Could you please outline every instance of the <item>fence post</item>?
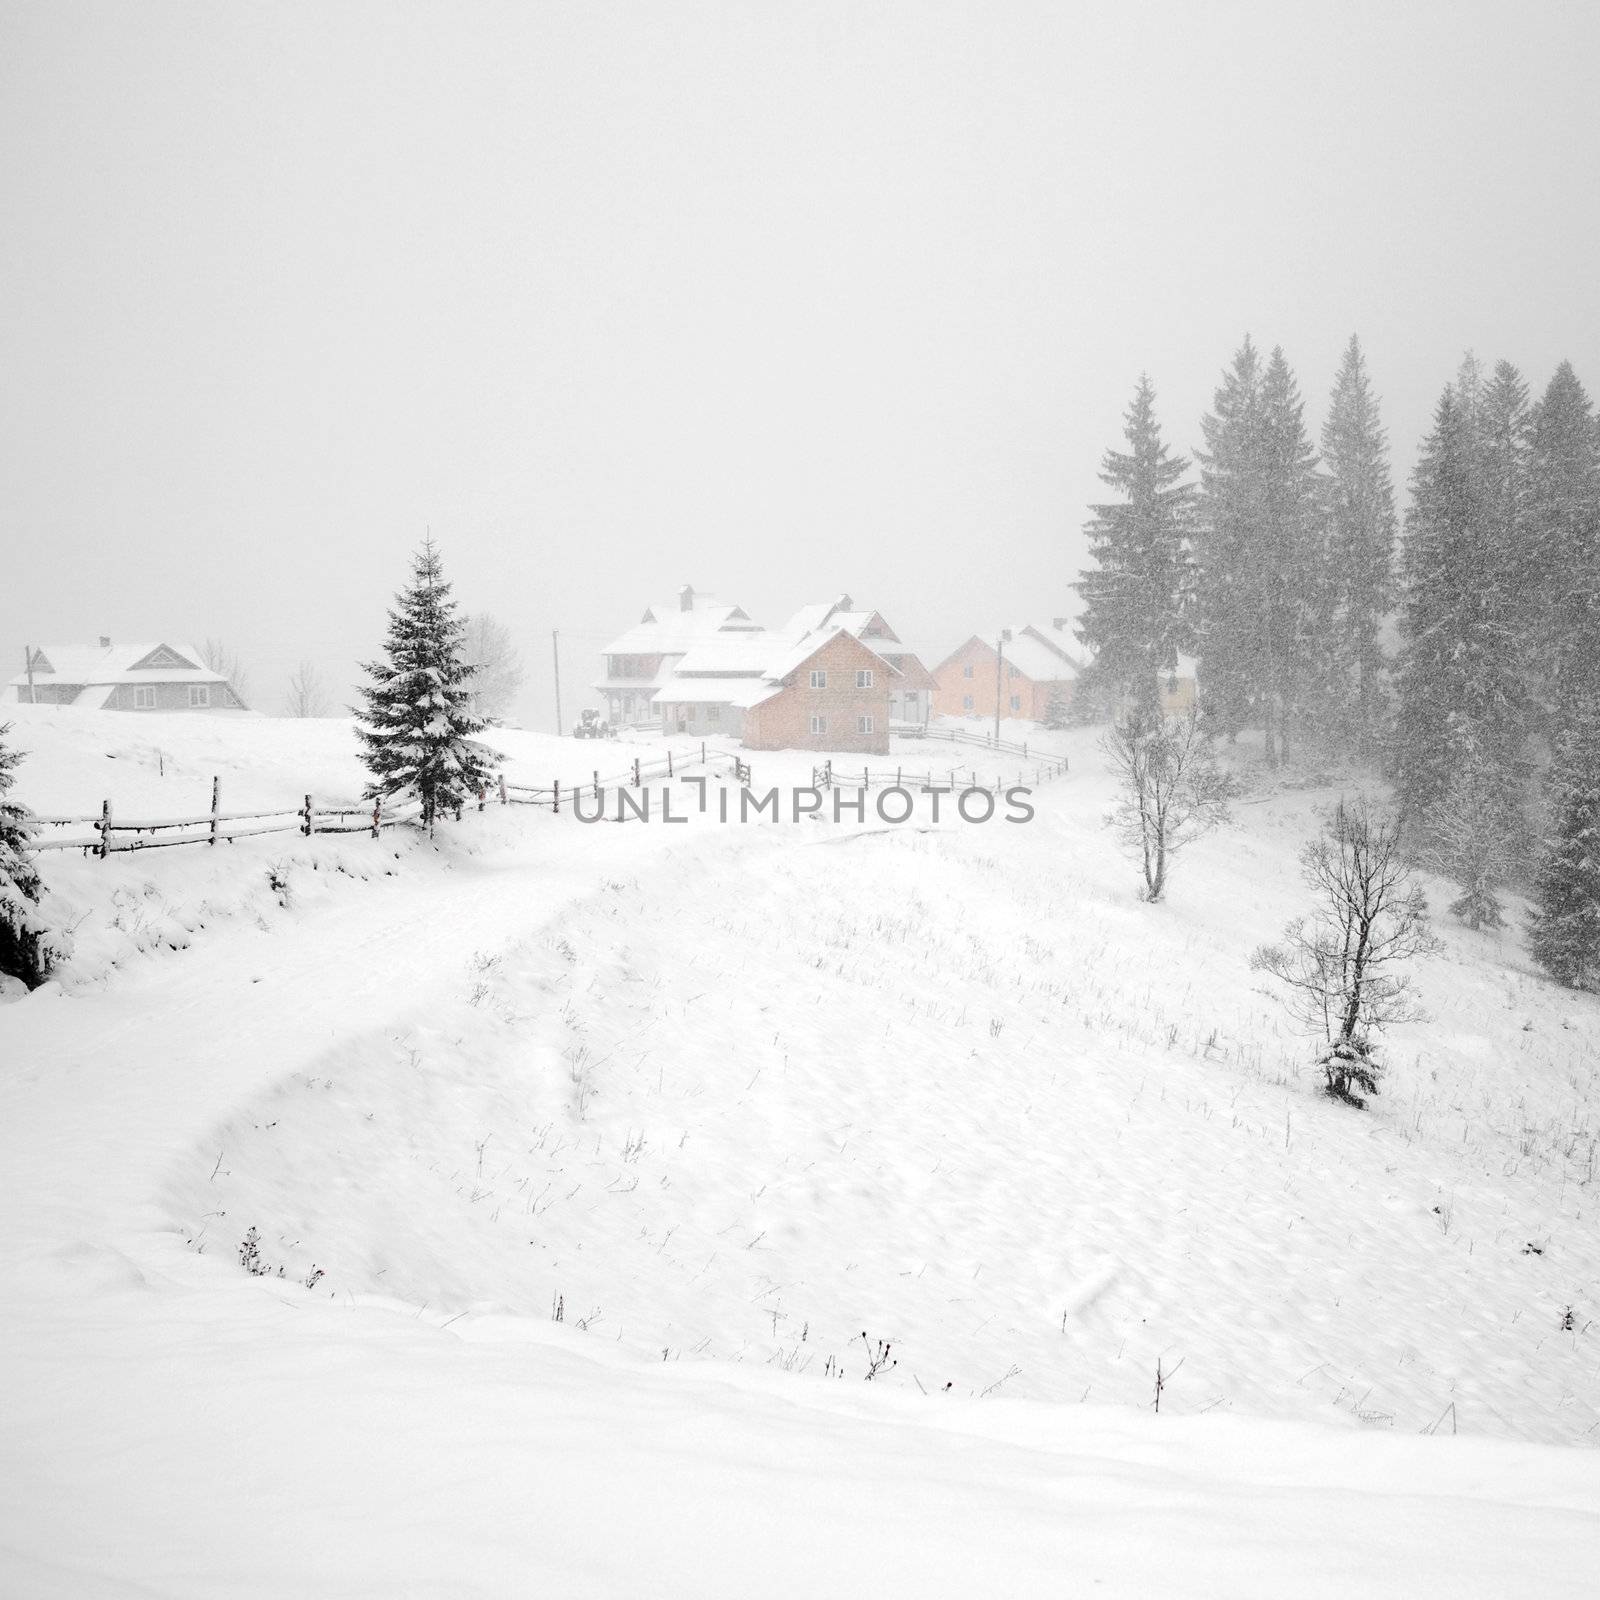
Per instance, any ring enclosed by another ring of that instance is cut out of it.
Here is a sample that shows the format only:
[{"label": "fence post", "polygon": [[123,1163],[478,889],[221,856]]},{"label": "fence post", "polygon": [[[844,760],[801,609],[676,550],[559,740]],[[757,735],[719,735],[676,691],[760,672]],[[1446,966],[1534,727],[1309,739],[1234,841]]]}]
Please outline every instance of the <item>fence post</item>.
[{"label": "fence post", "polygon": [[669,746],[667,753],[667,774],[669,778],[674,777],[673,766],[673,753]]},{"label": "fence post", "polygon": [[110,799],[103,800],[101,820],[99,827],[100,841],[97,852],[98,856],[102,859],[106,858],[109,852],[109,842],[111,830],[111,821],[112,811]]},{"label": "fence post", "polygon": [[500,805],[504,806],[508,804],[508,800],[506,780],[503,772],[499,774],[498,783]]},{"label": "fence post", "polygon": [[1024,739],[1022,746],[1022,754],[1025,760],[1027,754],[1027,743]]},{"label": "fence post", "polygon": [[706,745],[704,739],[702,742],[700,762],[702,766],[706,764]]},{"label": "fence post", "polygon": [[863,771],[863,790],[870,789],[870,772],[868,768],[864,766]]},{"label": "fence post", "polygon": [[553,812],[558,814],[560,809],[560,784],[558,778],[553,781]]},{"label": "fence post", "polygon": [[209,844],[214,847],[218,837],[220,786],[220,775],[214,775],[213,779],[210,821]]},{"label": "fence post", "polygon": [[304,813],[303,833],[307,838],[314,832],[314,817],[312,797],[308,792],[304,797]]},{"label": "fence post", "polygon": [[375,797],[371,823],[371,835],[374,840],[380,837],[382,796]]},{"label": "fence post", "polygon": [[480,784],[478,800],[478,809],[481,813],[485,808],[486,800],[486,785]]},{"label": "fence post", "polygon": [[633,785],[637,788],[641,786],[641,763],[639,757],[635,757],[633,764]]}]

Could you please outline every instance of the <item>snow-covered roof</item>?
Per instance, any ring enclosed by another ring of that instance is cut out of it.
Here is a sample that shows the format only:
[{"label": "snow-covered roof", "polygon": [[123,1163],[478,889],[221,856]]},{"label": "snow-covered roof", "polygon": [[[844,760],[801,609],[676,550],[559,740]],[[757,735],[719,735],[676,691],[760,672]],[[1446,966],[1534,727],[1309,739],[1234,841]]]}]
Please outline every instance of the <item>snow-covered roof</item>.
[{"label": "snow-covered roof", "polygon": [[[225,676],[205,666],[199,650],[188,644],[145,643],[101,646],[49,645],[33,647],[33,674],[34,682],[98,687],[122,684],[145,684],[165,682],[225,683]],[[25,689],[29,680],[27,671],[10,678],[8,685]]]},{"label": "snow-covered roof", "polygon": [[647,608],[639,622],[605,646],[603,654],[679,654],[720,633],[763,631],[740,607],[723,604],[714,597],[687,591],[674,603],[653,604]]},{"label": "snow-covered roof", "polygon": [[717,674],[758,674],[786,643],[781,637],[764,630],[721,634],[694,646],[675,662],[676,675]]}]

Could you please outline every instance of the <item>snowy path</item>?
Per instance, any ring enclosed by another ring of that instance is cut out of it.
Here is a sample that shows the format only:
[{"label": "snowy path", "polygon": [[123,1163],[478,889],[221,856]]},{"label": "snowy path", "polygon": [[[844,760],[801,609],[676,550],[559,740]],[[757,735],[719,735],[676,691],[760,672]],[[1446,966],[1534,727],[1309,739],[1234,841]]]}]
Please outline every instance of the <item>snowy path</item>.
[{"label": "snowy path", "polygon": [[[0,1011],[0,1165],[7,1189],[1,1219],[0,1596],[186,1596],[851,1595],[1509,1595],[1590,1590],[1600,1517],[1600,1455],[1494,1441],[1379,1437],[1218,1417],[1185,1419],[810,1383],[743,1367],[644,1364],[569,1326],[491,1316],[440,1329],[409,1308],[326,1300],[185,1249],[156,1198],[175,1161],[240,1104],[360,1028],[397,1026],[460,990],[469,957],[527,933],[595,886],[593,871],[530,854],[522,862],[389,880],[303,917],[292,940],[239,927],[73,999],[42,995]],[[647,872],[659,838],[643,832],[616,841],[605,868]]]}]

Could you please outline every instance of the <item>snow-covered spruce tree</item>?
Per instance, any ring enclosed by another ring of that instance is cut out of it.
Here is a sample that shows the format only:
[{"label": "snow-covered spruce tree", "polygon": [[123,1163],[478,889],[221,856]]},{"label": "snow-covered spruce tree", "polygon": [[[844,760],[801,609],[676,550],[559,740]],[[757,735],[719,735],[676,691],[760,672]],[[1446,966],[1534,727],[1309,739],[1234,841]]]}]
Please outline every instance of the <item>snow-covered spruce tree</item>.
[{"label": "snow-covered spruce tree", "polygon": [[1128,451],[1107,450],[1099,477],[1120,498],[1097,506],[1086,531],[1095,568],[1084,571],[1077,585],[1085,605],[1075,633],[1093,654],[1092,676],[1114,704],[1129,699],[1153,716],[1159,712],[1158,676],[1176,671],[1179,650],[1188,648],[1187,617],[1191,572],[1189,549],[1196,490],[1180,481],[1190,465],[1184,457],[1170,457],[1154,413],[1154,389],[1142,374],[1123,427]]},{"label": "snow-covered spruce tree", "polygon": [[[1571,710],[1546,779],[1549,831],[1537,866],[1528,931],[1530,952],[1553,978],[1571,987],[1600,990],[1600,707],[1591,700],[1584,708]],[[1589,630],[1589,644],[1600,649],[1600,624]]]},{"label": "snow-covered spruce tree", "polygon": [[1402,560],[1404,645],[1399,665],[1392,765],[1403,812],[1419,818],[1441,802],[1468,756],[1482,760],[1486,772],[1505,785],[1506,816],[1520,818],[1530,698],[1515,583],[1523,491],[1518,485],[1515,371],[1503,365],[1487,387],[1475,362],[1468,358],[1457,381],[1441,398],[1415,474]]},{"label": "snow-covered spruce tree", "polygon": [[1600,431],[1588,397],[1569,363],[1561,363],[1534,412],[1529,467],[1529,542],[1537,575],[1537,613],[1528,642],[1533,646],[1541,700],[1552,721],[1552,743],[1558,741],[1564,696],[1577,707],[1600,691],[1600,665],[1583,646],[1590,617],[1600,612]]},{"label": "snow-covered spruce tree", "polygon": [[1355,1090],[1376,1094],[1382,1070],[1374,1036],[1393,1023],[1421,1019],[1404,966],[1416,956],[1436,949],[1420,887],[1409,877],[1401,855],[1399,819],[1373,812],[1363,799],[1338,804],[1321,837],[1308,843],[1301,855],[1303,877],[1316,895],[1316,911],[1289,924],[1280,944],[1258,947],[1251,959],[1251,970],[1266,972],[1283,986],[1282,999],[1294,1017],[1324,1041],[1318,1060],[1328,1095],[1360,1107],[1366,1102]]},{"label": "snow-covered spruce tree", "polygon": [[1140,864],[1144,882],[1142,898],[1153,904],[1162,900],[1172,860],[1185,845],[1229,820],[1229,803],[1236,792],[1235,780],[1219,768],[1211,756],[1209,736],[1203,733],[1195,706],[1179,717],[1163,717],[1137,702],[1119,716],[1101,743],[1119,784],[1118,802],[1110,817],[1125,851]]},{"label": "snow-covered spruce tree", "polygon": [[1515,877],[1524,859],[1520,844],[1524,821],[1509,787],[1476,750],[1468,752],[1441,799],[1422,816],[1414,831],[1417,863],[1456,882],[1463,892],[1450,906],[1451,913],[1474,930],[1505,925],[1498,892]]},{"label": "snow-covered spruce tree", "polygon": [[1069,727],[1068,708],[1059,685],[1053,685],[1047,703],[1044,727],[1051,731],[1060,731]]},{"label": "snow-covered spruce tree", "polygon": [[469,711],[471,669],[462,659],[461,646],[465,627],[443,575],[438,550],[429,538],[414,557],[411,584],[399,593],[390,613],[385,658],[362,665],[372,682],[360,689],[366,708],[357,714],[364,761],[372,777],[364,793],[372,799],[414,790],[421,802],[424,822],[431,832],[441,812],[456,810],[488,780],[489,766],[478,747],[468,741],[485,726]]},{"label": "snow-covered spruce tree", "polygon": [[0,974],[16,978],[32,988],[44,981],[55,954],[39,907],[42,885],[32,851],[34,825],[31,812],[9,796],[21,754],[7,745],[10,725],[0,725]]},{"label": "snow-covered spruce tree", "polygon": [[1321,438],[1323,459],[1329,474],[1329,577],[1334,618],[1333,659],[1349,690],[1354,753],[1367,760],[1376,752],[1382,713],[1380,682],[1384,666],[1379,633],[1394,601],[1394,552],[1397,523],[1385,432],[1357,336],[1352,335],[1339,368]]},{"label": "snow-covered spruce tree", "polygon": [[1322,485],[1303,421],[1303,403],[1282,350],[1275,349],[1264,369],[1248,337],[1216,391],[1214,412],[1203,418],[1202,491],[1195,544],[1198,573],[1195,610],[1203,703],[1229,737],[1251,720],[1263,727],[1267,759],[1277,764],[1291,729],[1310,707],[1330,647],[1323,620],[1328,610]]},{"label": "snow-covered spruce tree", "polygon": [[1247,725],[1254,711],[1257,684],[1254,619],[1262,600],[1254,572],[1255,553],[1260,546],[1261,500],[1260,442],[1263,429],[1260,358],[1247,335],[1214,394],[1213,411],[1201,420],[1207,450],[1196,454],[1202,469],[1202,491],[1195,538],[1196,581],[1194,617],[1201,694],[1208,719],[1231,739]]}]

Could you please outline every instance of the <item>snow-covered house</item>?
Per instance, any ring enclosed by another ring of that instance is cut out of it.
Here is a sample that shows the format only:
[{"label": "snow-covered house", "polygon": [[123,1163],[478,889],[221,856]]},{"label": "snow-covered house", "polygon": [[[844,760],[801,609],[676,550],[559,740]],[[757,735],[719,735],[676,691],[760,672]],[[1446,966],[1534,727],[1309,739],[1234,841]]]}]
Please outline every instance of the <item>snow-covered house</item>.
[{"label": "snow-covered house", "polygon": [[849,596],[800,609],[781,629],[761,629],[742,611],[710,602],[685,588],[677,612],[651,606],[640,623],[606,647],[606,675],[595,686],[607,695],[613,718],[624,725],[661,727],[672,732],[739,739],[750,747],[885,752],[892,722],[925,722],[934,680],[878,613],[855,610]]},{"label": "snow-covered house", "polygon": [[1003,630],[996,640],[971,637],[936,668],[935,709],[942,715],[991,717],[996,714],[1045,722],[1053,698],[1064,708],[1069,705],[1083,665],[1074,650],[1068,648],[1070,633],[1065,618],[1057,618],[1048,626],[1025,624]]},{"label": "snow-covered house", "polygon": [[97,646],[51,645],[27,647],[25,670],[8,682],[15,702],[133,711],[192,712],[240,711],[248,709],[227,679],[205,665],[200,653],[190,644],[144,643],[118,646],[103,636]]},{"label": "snow-covered house", "polygon": [[676,603],[648,606],[639,622],[605,646],[605,672],[592,686],[606,698],[607,719],[615,726],[646,727],[662,725],[663,717],[656,695],[685,656],[695,648],[728,637],[736,644],[741,636],[765,633],[740,607],[727,605],[686,585],[679,592]]}]

